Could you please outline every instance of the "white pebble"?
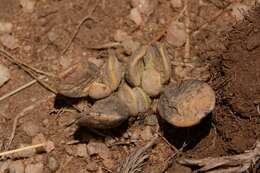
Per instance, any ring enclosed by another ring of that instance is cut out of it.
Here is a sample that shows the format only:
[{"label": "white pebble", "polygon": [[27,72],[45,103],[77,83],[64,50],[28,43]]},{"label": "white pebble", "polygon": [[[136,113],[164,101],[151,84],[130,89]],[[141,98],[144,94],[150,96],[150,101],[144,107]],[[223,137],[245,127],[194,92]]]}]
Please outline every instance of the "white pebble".
[{"label": "white pebble", "polygon": [[140,25],[143,21],[143,20],[140,13],[137,8],[133,8],[130,12],[130,14],[129,18],[135,22],[137,24],[135,25]]},{"label": "white pebble", "polygon": [[0,41],[3,45],[4,46],[10,49],[14,49],[18,47],[19,45],[18,46],[18,41],[13,35],[7,34],[3,34],[2,36],[1,34]]},{"label": "white pebble", "polygon": [[52,157],[48,157],[48,161],[47,165],[49,169],[53,172],[57,171],[59,167],[59,162],[58,162],[56,158],[55,160],[55,158],[51,156]]},{"label": "white pebble", "polygon": [[182,0],[171,0],[171,4],[173,8],[178,8],[182,7]]},{"label": "white pebble", "polygon": [[249,9],[250,9],[249,6],[239,3],[235,3],[231,5],[231,9],[232,9],[231,15],[237,19],[235,20],[243,20],[245,15],[246,15]]},{"label": "white pebble", "polygon": [[87,151],[86,144],[78,144],[77,147],[76,155],[80,157],[83,157],[87,158],[88,156]]},{"label": "white pebble", "polygon": [[143,140],[147,141],[151,139],[152,137],[153,139],[153,135],[152,128],[149,126],[147,126],[142,130],[140,135]]},{"label": "white pebble", "polygon": [[185,26],[184,24],[180,22],[174,22],[176,21],[172,22],[169,28],[168,27],[166,38],[167,42],[176,47],[180,47],[184,45],[186,41],[186,35]]},{"label": "white pebble", "polygon": [[10,79],[10,72],[8,68],[1,64],[0,65],[0,87]]},{"label": "white pebble", "polygon": [[114,38],[115,41],[120,42],[121,42],[129,38],[130,37],[126,32],[121,30],[117,30],[115,33]]},{"label": "white pebble", "polygon": [[39,131],[40,130],[38,126],[31,121],[27,121],[29,122],[24,123],[22,127],[26,134],[31,137],[37,135],[37,134]]},{"label": "white pebble", "polygon": [[24,12],[31,13],[34,11],[35,1],[33,0],[20,0],[20,3],[22,7]]},{"label": "white pebble", "polygon": [[8,22],[0,22],[0,34],[5,33],[11,33],[13,27],[12,23]]}]

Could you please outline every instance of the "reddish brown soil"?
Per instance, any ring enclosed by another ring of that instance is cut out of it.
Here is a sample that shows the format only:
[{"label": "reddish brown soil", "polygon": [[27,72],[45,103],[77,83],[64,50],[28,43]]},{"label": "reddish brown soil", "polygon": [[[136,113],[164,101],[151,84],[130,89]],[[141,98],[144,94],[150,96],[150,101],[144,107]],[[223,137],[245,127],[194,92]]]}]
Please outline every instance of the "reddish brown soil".
[{"label": "reddish brown soil", "polygon": [[218,56],[219,60],[219,65],[215,68],[218,72],[217,78],[213,80],[217,90],[218,100],[218,104],[213,114],[214,123],[218,134],[224,144],[220,147],[231,154],[238,153],[251,148],[260,135],[260,124],[259,113],[256,108],[259,104],[260,90],[260,33],[259,29],[260,27],[260,18],[259,20],[260,11],[258,7],[255,12],[250,15],[245,21],[235,26],[231,32],[227,33],[226,40],[224,45],[226,49]]},{"label": "reddish brown soil", "polygon": [[[192,37],[192,54],[199,57],[198,68],[210,64],[210,77],[207,82],[215,89],[217,96],[217,104],[215,110],[200,125],[187,129],[178,129],[160,120],[160,126],[147,123],[150,114],[142,115],[135,120],[127,122],[118,128],[103,132],[103,136],[78,127],[72,122],[78,115],[66,104],[61,100],[56,98],[38,83],[0,102],[0,148],[2,152],[10,137],[15,117],[28,106],[35,105],[33,109],[25,112],[24,116],[19,119],[14,137],[10,149],[18,148],[22,144],[31,145],[34,136],[29,136],[23,129],[28,121],[40,128],[37,132],[43,134],[45,138],[55,143],[55,150],[50,153],[44,153],[21,159],[24,165],[40,162],[44,164],[44,173],[51,173],[47,165],[47,161],[50,156],[55,157],[60,165],[58,172],[69,173],[73,172],[90,173],[98,172],[98,168],[105,167],[115,171],[121,161],[132,152],[147,142],[143,137],[145,129],[150,128],[154,136],[158,128],[171,145],[161,138],[158,145],[151,151],[149,159],[143,171],[151,173],[161,173],[169,157],[175,153],[172,146],[180,148],[187,143],[183,153],[176,155],[176,159],[184,157],[202,158],[212,156],[230,155],[243,152],[254,147],[255,140],[260,139],[260,117],[257,107],[260,103],[260,8],[258,7],[243,21],[232,27],[235,22],[229,15],[221,17]],[[0,16],[2,20],[11,22],[14,26],[12,33],[19,41],[19,47],[14,50],[8,50],[0,44],[0,48],[4,48],[21,60],[44,71],[52,73],[58,73],[72,64],[93,57],[104,58],[107,50],[90,50],[86,48],[113,41],[114,32],[118,29],[125,31],[135,39],[142,43],[148,42],[161,31],[169,19],[179,14],[181,9],[173,9],[168,0],[159,0],[159,5],[144,26],[138,27],[127,17],[131,8],[129,0],[103,0],[93,14],[94,20],[88,20],[82,26],[77,36],[66,54],[61,57],[61,52],[69,41],[79,22],[86,16],[89,9],[95,4],[96,0],[91,0],[88,5],[85,0],[61,0],[57,1],[47,0],[37,1],[33,14],[24,13],[19,5],[18,0],[0,0]],[[191,30],[195,30],[207,21],[229,1],[212,0],[202,7],[198,7],[198,0],[192,0],[190,10],[193,14]],[[11,71],[11,80],[0,89],[1,96],[32,80],[24,71],[0,56],[0,62],[6,65]],[[110,157],[106,163],[99,155],[89,156],[91,155],[81,156],[76,153],[80,144],[86,145],[94,141],[108,145]],[[58,37],[51,42],[48,37],[51,31]],[[117,48],[116,52],[121,57],[125,57],[122,48]],[[177,56],[182,54],[182,50],[176,50],[177,54],[174,60],[183,58]],[[179,172],[172,166],[167,173]],[[138,136],[137,142],[132,140],[133,133]],[[85,107],[85,101],[80,106]],[[6,161],[0,161],[0,166]],[[79,140],[73,144],[74,139]]]}]

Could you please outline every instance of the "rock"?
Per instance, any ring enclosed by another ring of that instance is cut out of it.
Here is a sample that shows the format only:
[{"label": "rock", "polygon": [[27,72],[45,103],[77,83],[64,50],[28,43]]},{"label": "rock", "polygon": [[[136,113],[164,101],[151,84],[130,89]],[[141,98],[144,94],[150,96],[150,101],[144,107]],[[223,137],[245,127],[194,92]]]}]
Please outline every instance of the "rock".
[{"label": "rock", "polygon": [[105,159],[102,161],[105,167],[111,170],[113,170],[117,164],[116,164],[115,160],[111,159]]},{"label": "rock", "polygon": [[58,161],[56,161],[58,160],[51,156],[49,157],[48,158],[47,165],[49,169],[53,172],[56,172],[58,169],[60,165]]},{"label": "rock", "polygon": [[76,156],[87,158],[88,156],[87,151],[86,144],[78,144],[77,147]]},{"label": "rock", "polygon": [[117,30],[114,35],[114,40],[118,42],[121,42],[127,39],[131,38],[126,32],[121,30]]},{"label": "rock", "polygon": [[58,39],[58,35],[54,32],[56,31],[50,31],[50,33],[49,31],[47,35],[50,42],[53,42]]},{"label": "rock", "polygon": [[44,127],[48,127],[49,125],[49,120],[48,119],[44,119],[42,122],[44,126]]},{"label": "rock", "polygon": [[243,20],[245,15],[246,15],[248,11],[250,8],[250,7],[244,4],[239,3],[235,3],[231,5],[231,9],[232,9],[231,15],[237,19],[235,20]]},{"label": "rock", "polygon": [[131,140],[133,140],[134,141],[139,139],[139,137],[140,133],[139,135],[140,131],[136,130],[135,129],[131,135]]},{"label": "rock", "polygon": [[20,1],[20,5],[22,6],[24,12],[31,13],[34,11],[35,1],[36,0],[18,0]]},{"label": "rock", "polygon": [[141,131],[140,135],[143,140],[147,141],[151,139],[152,137],[153,139],[153,135],[152,128],[149,126],[145,126],[145,128]]},{"label": "rock", "polygon": [[24,173],[24,163],[23,165],[22,161],[18,160],[19,161],[14,161],[10,163],[9,168],[9,173]]},{"label": "rock", "polygon": [[0,87],[7,82],[10,78],[10,72],[8,68],[1,64],[0,65]]},{"label": "rock", "polygon": [[100,167],[99,167],[97,171],[97,173],[104,173],[103,169]]},{"label": "rock", "polygon": [[103,59],[99,59],[95,57],[92,57],[88,58],[88,61],[94,64],[98,67],[101,67],[104,63]]},{"label": "rock", "polygon": [[111,157],[111,154],[108,147],[103,143],[99,142],[94,142],[90,141],[87,145],[87,150],[89,155],[91,155],[91,156],[96,154],[100,156],[101,158],[106,159]]},{"label": "rock", "polygon": [[173,46],[178,47],[180,47],[184,45],[186,41],[186,34],[185,27],[184,23],[179,22],[175,21],[173,21],[170,25],[167,31],[166,39],[168,43],[169,43]]},{"label": "rock", "polygon": [[65,69],[72,65],[72,59],[68,57],[62,56],[59,58],[59,62],[61,66]]},{"label": "rock", "polygon": [[55,147],[54,142],[48,140],[46,143],[46,146],[44,148],[47,153],[49,153],[55,149]]},{"label": "rock", "polygon": [[182,0],[171,0],[171,6],[174,8],[181,8],[182,6]]},{"label": "rock", "polygon": [[131,2],[132,6],[138,10],[143,18],[144,21],[148,20],[147,19],[153,12],[158,3],[158,0],[131,0]]},{"label": "rock", "polygon": [[11,33],[13,27],[12,23],[8,22],[0,22],[0,34],[7,33]]},{"label": "rock", "polygon": [[25,173],[43,173],[43,171],[44,165],[42,163],[38,163],[36,164],[31,164],[27,165],[25,169]]},{"label": "rock", "polygon": [[251,51],[252,50],[260,46],[260,38],[259,40],[260,36],[260,32],[256,32],[258,33],[252,33],[247,39],[246,43],[247,49]]},{"label": "rock", "polygon": [[116,139],[112,138],[114,137],[108,136],[106,137],[105,138],[105,143],[108,147],[109,146],[116,142]]},{"label": "rock", "polygon": [[18,47],[19,47],[18,42],[18,41],[13,35],[7,34],[2,34],[4,35],[0,36],[0,40],[3,45],[4,46],[12,50]]},{"label": "rock", "polygon": [[138,47],[139,49],[140,43],[136,41],[134,41],[130,38],[125,40],[122,42],[122,44],[123,46],[126,53],[126,54],[130,55],[131,54],[136,50],[137,50]]},{"label": "rock", "polygon": [[43,143],[47,142],[46,141],[46,139],[42,133],[37,134],[32,140],[32,143],[33,145]]},{"label": "rock", "polygon": [[98,168],[98,166],[96,162],[95,161],[91,161],[87,163],[86,168],[88,171],[96,171]]},{"label": "rock", "polygon": [[132,21],[134,21],[136,25],[141,25],[143,22],[143,20],[140,13],[137,8],[132,8],[134,9],[131,9],[129,17]]},{"label": "rock", "polygon": [[32,137],[38,134],[40,129],[39,130],[39,126],[38,126],[34,123],[31,121],[27,121],[29,122],[24,123],[22,127],[23,131],[24,130],[27,135]]},{"label": "rock", "polygon": [[158,125],[158,120],[156,115],[154,114],[148,114],[145,118],[144,123],[147,125],[154,126]]}]

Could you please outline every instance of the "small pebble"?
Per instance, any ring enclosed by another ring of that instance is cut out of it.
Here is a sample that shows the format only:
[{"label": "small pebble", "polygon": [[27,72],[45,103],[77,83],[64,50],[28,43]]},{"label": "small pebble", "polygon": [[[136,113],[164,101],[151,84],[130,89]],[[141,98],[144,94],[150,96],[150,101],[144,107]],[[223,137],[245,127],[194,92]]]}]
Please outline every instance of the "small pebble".
[{"label": "small pebble", "polygon": [[143,20],[140,13],[137,8],[132,8],[134,9],[131,9],[129,18],[134,21],[136,25],[140,25],[143,21]]},{"label": "small pebble", "polygon": [[48,37],[49,41],[54,42],[56,39],[57,41],[58,36],[54,31],[50,31],[50,33],[49,31],[47,35]]},{"label": "small pebble", "polygon": [[123,135],[124,138],[127,139],[129,138],[129,136],[128,132],[125,132]]},{"label": "small pebble", "polygon": [[108,136],[106,137],[105,138],[105,143],[108,147],[109,146],[116,142],[116,139],[112,138],[114,137]]},{"label": "small pebble", "polygon": [[138,140],[139,139],[139,135],[140,131],[136,130],[135,129],[133,133],[132,131],[131,140]]},{"label": "small pebble", "polygon": [[232,16],[236,18],[236,20],[243,20],[245,15],[246,15],[249,9],[250,9],[249,6],[245,5],[246,4],[237,3],[233,3],[231,6],[232,11],[231,14]]},{"label": "small pebble", "polygon": [[184,23],[174,21],[174,22],[171,23],[169,29],[168,27],[166,38],[167,42],[171,44],[171,45],[176,47],[180,47],[184,45],[186,41],[186,34],[185,27]]},{"label": "small pebble", "polygon": [[5,45],[5,47],[10,49],[12,50],[18,47],[19,47],[18,42],[18,41],[13,35],[7,34],[2,34],[4,35],[0,36],[0,40],[4,47]]},{"label": "small pebble", "polygon": [[171,0],[171,6],[174,8],[178,8],[182,7],[182,0]]},{"label": "small pebble", "polygon": [[91,161],[87,163],[86,168],[88,171],[96,171],[98,168],[98,166],[96,162],[95,161]]},{"label": "small pebble", "polygon": [[130,37],[126,32],[121,30],[117,30],[115,33],[114,38],[115,41],[120,42],[124,41],[125,40],[130,38]]},{"label": "small pebble", "polygon": [[146,126],[141,132],[140,135],[143,140],[147,141],[151,139],[152,138],[153,138],[152,128],[150,126]]},{"label": "small pebble", "polygon": [[105,62],[101,59],[99,59],[95,57],[91,57],[87,59],[89,60],[88,61],[94,64],[98,67],[101,67],[104,63]]},{"label": "small pebble", "polygon": [[45,127],[48,127],[49,123],[49,120],[48,119],[44,119],[42,122]]},{"label": "small pebble", "polygon": [[22,125],[22,128],[28,136],[32,137],[38,134],[40,130],[38,125],[37,125],[33,122],[31,121],[29,121],[27,122]]},{"label": "small pebble", "polygon": [[114,169],[116,165],[116,164],[115,160],[111,159],[105,159],[102,161],[105,167],[109,169]]},{"label": "small pebble", "polygon": [[35,1],[36,0],[18,0],[20,1],[20,5],[22,6],[24,12],[31,13],[34,11]]},{"label": "small pebble", "polygon": [[49,169],[53,172],[57,171],[59,167],[60,166],[58,161],[56,161],[58,160],[51,156],[47,158],[49,159],[48,160],[47,165]]},{"label": "small pebble", "polygon": [[43,173],[43,171],[44,165],[42,163],[38,163],[36,164],[31,164],[27,165],[25,169],[25,173]]},{"label": "small pebble", "polygon": [[146,122],[143,122],[147,125],[149,125],[153,126],[158,125],[158,120],[156,115],[154,114],[150,114],[146,116],[144,121]]},{"label": "small pebble", "polygon": [[0,65],[0,87],[7,82],[10,78],[10,72],[8,68],[1,64]]},{"label": "small pebble", "polygon": [[99,142],[94,142],[90,141],[87,145],[87,150],[89,155],[93,155],[96,154],[100,156],[101,158],[106,159],[111,157],[111,154],[108,147],[103,143]]},{"label": "small pebble", "polygon": [[130,55],[136,50],[137,50],[138,47],[139,49],[140,43],[136,41],[134,41],[131,39],[127,39],[123,41],[122,44],[124,48],[126,54]]},{"label": "small pebble", "polygon": [[59,60],[59,62],[65,70],[67,68],[72,64],[72,59],[68,57],[62,56],[61,56]]},{"label": "small pebble", "polygon": [[11,33],[13,27],[12,23],[8,22],[0,22],[0,34],[7,33]]},{"label": "small pebble", "polygon": [[87,144],[78,144],[77,147],[76,155],[80,157],[82,157],[87,158],[88,156],[86,145]]},{"label": "small pebble", "polygon": [[36,144],[45,143],[46,141],[46,139],[42,133],[40,133],[36,135],[32,140],[32,144]]}]

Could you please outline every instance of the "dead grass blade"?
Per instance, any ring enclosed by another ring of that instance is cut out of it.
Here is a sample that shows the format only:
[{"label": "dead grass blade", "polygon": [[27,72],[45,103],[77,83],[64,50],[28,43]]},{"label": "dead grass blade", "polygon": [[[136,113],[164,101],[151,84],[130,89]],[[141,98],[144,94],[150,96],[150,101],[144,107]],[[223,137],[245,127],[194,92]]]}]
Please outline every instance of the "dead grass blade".
[{"label": "dead grass blade", "polygon": [[[94,20],[94,19],[92,15],[96,9],[99,3],[98,2],[100,1],[96,1],[95,5],[89,10],[89,14],[82,19],[79,23],[76,29],[73,34],[73,35],[68,43],[64,49],[61,54],[63,54],[61,55],[65,54],[70,47],[72,43],[76,37],[81,27],[86,21],[90,19]],[[86,4],[89,4],[89,0],[88,3]]]},{"label": "dead grass blade", "polygon": [[141,148],[130,154],[121,164],[117,171],[117,173],[140,173],[142,172],[142,168],[144,165],[147,158],[148,160],[149,154],[148,156],[147,151],[153,147],[156,143],[158,140],[158,136],[154,138],[144,146]]},{"label": "dead grass blade", "polygon": [[254,166],[259,159],[260,161],[260,141],[257,141],[256,144],[255,148],[252,150],[246,151],[245,153],[231,156],[226,156],[213,158],[211,157],[195,160],[197,159],[185,159],[177,161],[181,164],[189,166],[196,166],[201,167],[196,171],[200,172],[213,173],[235,173],[233,172],[239,173],[246,172],[253,164]]}]

